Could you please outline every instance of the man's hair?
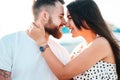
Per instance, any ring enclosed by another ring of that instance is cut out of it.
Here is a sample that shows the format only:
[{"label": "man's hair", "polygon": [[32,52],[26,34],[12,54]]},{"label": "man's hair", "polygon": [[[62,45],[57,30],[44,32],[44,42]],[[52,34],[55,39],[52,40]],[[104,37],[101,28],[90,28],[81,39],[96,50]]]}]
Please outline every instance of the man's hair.
[{"label": "man's hair", "polygon": [[40,10],[43,6],[45,8],[51,6],[55,6],[56,1],[57,2],[61,2],[59,3],[64,4],[65,3],[64,0],[34,0],[33,7],[32,6],[34,18],[36,18],[36,17],[40,11]]}]

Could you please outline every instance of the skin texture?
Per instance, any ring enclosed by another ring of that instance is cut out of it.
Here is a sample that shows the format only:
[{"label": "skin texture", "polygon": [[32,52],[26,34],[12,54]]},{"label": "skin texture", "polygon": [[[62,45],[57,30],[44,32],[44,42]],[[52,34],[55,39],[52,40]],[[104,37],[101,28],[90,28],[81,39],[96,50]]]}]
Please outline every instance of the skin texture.
[{"label": "skin texture", "polygon": [[11,80],[10,77],[11,79],[10,75],[12,74],[10,72],[0,69],[0,80]]}]

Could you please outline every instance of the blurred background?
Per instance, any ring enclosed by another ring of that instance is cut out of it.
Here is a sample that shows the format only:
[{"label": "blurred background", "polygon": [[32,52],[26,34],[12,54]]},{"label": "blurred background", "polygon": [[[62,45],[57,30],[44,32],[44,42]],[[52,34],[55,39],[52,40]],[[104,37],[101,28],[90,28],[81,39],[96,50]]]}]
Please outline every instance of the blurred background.
[{"label": "blurred background", "polygon": [[[15,31],[25,30],[28,26],[29,28],[29,26],[33,20],[32,11],[31,9],[33,0],[0,0],[0,38],[10,33],[17,32]],[[99,7],[102,14],[107,23],[109,24],[112,31],[116,38],[120,40],[120,9],[119,11],[120,4],[120,0],[93,0],[98,4],[98,8]],[[60,40],[56,40],[61,44],[70,52],[74,49],[75,46],[79,44],[79,43],[83,41],[82,37],[74,38],[72,38],[70,32],[69,34],[69,29],[68,29],[64,26],[62,29],[63,34],[64,34],[62,38]],[[73,0],[65,0],[66,4],[67,4]],[[66,8],[65,11],[66,13]]]}]

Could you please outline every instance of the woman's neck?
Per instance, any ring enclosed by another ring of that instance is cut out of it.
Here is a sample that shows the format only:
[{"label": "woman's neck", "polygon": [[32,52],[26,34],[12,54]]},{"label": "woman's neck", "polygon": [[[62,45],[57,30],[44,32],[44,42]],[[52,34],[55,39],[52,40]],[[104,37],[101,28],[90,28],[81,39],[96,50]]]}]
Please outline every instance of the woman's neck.
[{"label": "woman's neck", "polygon": [[[87,34],[83,36],[87,43],[88,44],[94,40],[96,39],[97,35],[98,34],[92,33],[87,33]],[[88,34],[89,34],[89,35],[88,36]]]}]

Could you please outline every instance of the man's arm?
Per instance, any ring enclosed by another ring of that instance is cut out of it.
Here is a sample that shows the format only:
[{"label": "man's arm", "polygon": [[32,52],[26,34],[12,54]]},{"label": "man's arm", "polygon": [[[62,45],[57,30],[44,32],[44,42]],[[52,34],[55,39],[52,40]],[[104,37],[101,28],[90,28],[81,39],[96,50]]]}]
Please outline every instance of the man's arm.
[{"label": "man's arm", "polygon": [[0,69],[0,80],[11,80],[11,72],[10,72]]}]

